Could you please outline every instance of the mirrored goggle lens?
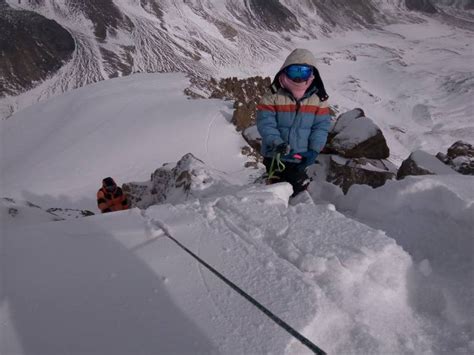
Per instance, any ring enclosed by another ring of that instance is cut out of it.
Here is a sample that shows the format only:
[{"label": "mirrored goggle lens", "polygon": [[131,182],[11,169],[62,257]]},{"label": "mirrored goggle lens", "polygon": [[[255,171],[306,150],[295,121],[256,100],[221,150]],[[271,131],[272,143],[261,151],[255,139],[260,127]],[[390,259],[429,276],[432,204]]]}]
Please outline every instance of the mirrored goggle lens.
[{"label": "mirrored goggle lens", "polygon": [[114,191],[116,187],[114,186],[106,186],[106,190],[110,192]]},{"label": "mirrored goggle lens", "polygon": [[305,65],[291,65],[285,69],[285,72],[289,78],[293,80],[296,79],[306,80],[311,76],[312,72],[312,67]]}]

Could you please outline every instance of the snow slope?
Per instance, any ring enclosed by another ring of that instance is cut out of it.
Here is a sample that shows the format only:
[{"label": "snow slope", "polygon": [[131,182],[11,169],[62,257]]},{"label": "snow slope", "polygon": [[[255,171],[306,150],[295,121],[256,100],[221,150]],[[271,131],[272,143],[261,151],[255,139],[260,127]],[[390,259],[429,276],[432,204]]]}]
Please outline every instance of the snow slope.
[{"label": "snow slope", "polygon": [[2,287],[0,291],[0,354],[71,354],[228,353],[308,353],[307,349],[211,274],[165,236],[164,229],[328,353],[343,354],[411,354],[472,353],[474,346],[472,311],[472,232],[474,228],[472,176],[421,177],[395,182],[377,190],[353,187],[346,197],[336,193],[320,194],[337,188],[315,181],[310,190],[318,204],[307,201],[287,203],[292,189],[286,183],[269,186],[248,184],[261,170],[243,169],[245,158],[239,153],[243,140],[229,122],[231,104],[215,100],[188,100],[182,92],[187,80],[180,74],[141,74],[94,84],[24,110],[0,124],[2,138],[0,195],[33,202],[43,207],[95,208],[95,194],[103,177],[113,175],[119,182],[144,181],[160,164],[176,161],[190,151],[209,165],[208,174],[218,169],[217,185],[224,176],[232,190],[215,189],[195,198],[181,198],[167,204],[80,219],[51,222],[51,217],[22,202],[18,217],[2,212],[1,220]]},{"label": "snow slope", "polygon": [[232,112],[231,104],[216,100],[188,100],[182,93],[188,82],[183,75],[171,74],[139,74],[115,80],[110,83],[103,82],[79,89],[47,102],[30,107],[15,115],[14,119],[1,122],[0,131],[2,139],[0,195],[32,201],[58,200],[58,207],[96,209],[95,194],[103,178],[112,176],[120,182],[147,180],[153,171],[164,163],[177,161],[180,157],[189,152],[206,161],[209,166],[238,175],[244,168],[245,157],[239,154],[240,147],[246,143],[229,122]]},{"label": "snow slope", "polygon": [[261,313],[200,266],[162,234],[161,226],[282,318],[330,353],[418,353],[430,350],[429,334],[425,332],[422,321],[407,303],[407,275],[411,266],[410,257],[383,233],[346,218],[327,206],[287,206],[287,200],[292,191],[287,184],[270,187],[251,187],[232,195],[224,195],[204,200],[195,200],[185,204],[154,206],[145,211],[134,210],[73,221],[38,224],[34,226],[6,229],[3,245],[5,256],[5,287],[2,297],[2,353],[91,353],[112,354],[185,353],[300,353],[306,350]]}]

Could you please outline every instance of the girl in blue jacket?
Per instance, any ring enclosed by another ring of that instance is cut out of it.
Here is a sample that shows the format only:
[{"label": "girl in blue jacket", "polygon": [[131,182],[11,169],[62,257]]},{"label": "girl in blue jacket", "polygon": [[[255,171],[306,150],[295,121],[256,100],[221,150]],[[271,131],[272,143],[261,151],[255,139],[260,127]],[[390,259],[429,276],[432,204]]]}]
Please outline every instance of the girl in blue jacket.
[{"label": "girl in blue jacket", "polygon": [[257,107],[257,127],[262,139],[262,147],[261,151],[267,171],[270,172],[272,160],[279,153],[285,166],[284,171],[274,173],[279,181],[289,182],[293,187],[293,196],[304,190],[310,182],[305,171],[307,167],[315,162],[318,155],[323,148],[326,142],[331,120],[327,101],[328,97],[316,66],[316,60],[312,53],[305,49],[295,49],[287,58],[273,81],[270,92],[263,97],[261,102]]}]

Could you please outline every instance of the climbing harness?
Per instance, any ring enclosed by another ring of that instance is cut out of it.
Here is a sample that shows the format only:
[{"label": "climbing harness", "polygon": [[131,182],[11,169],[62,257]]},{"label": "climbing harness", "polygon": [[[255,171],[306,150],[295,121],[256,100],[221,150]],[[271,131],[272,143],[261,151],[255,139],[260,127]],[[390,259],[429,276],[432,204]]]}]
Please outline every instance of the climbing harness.
[{"label": "climbing harness", "polygon": [[174,242],[182,249],[190,255],[235,291],[266,315],[278,325],[298,340],[315,354],[320,355],[325,355],[326,353],[280,318],[274,314],[255,299],[229,280],[210,265],[194,253],[172,236],[164,224],[158,221],[155,221],[158,226],[162,229],[164,235]]}]

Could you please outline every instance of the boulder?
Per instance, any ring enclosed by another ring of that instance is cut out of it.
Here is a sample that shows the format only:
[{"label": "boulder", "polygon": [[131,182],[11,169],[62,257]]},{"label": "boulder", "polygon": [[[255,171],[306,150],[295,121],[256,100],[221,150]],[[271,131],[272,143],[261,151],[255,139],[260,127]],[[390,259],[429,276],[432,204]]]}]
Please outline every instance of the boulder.
[{"label": "boulder", "polygon": [[371,119],[366,117],[362,109],[358,108],[341,114],[338,118],[328,138],[328,142],[326,145],[325,152],[339,155],[348,158],[358,158],[381,159],[385,159],[389,157],[390,153],[386,140],[381,130]]},{"label": "boulder", "polygon": [[455,174],[456,172],[452,169],[448,167],[444,164],[438,159],[434,156],[428,153],[421,150],[419,150],[410,154],[410,155],[407,159],[403,161],[398,171],[397,176],[398,180],[402,179],[407,176],[414,175],[430,175]]},{"label": "boulder", "polygon": [[256,125],[252,125],[244,130],[243,132],[243,136],[246,141],[255,151],[260,152],[262,139],[260,133],[259,133]]},{"label": "boulder", "polygon": [[387,180],[395,178],[396,172],[396,166],[387,160],[379,159],[356,158],[350,159],[332,155],[329,162],[329,169],[327,175],[326,180],[342,188],[345,195],[350,187],[355,184],[365,184],[374,187],[378,187],[384,185]]},{"label": "boulder", "polygon": [[227,179],[226,175],[205,165],[203,162],[190,153],[188,153],[179,160],[176,164],[168,163],[157,169],[151,176],[150,181],[144,182],[131,182],[123,184],[122,188],[127,194],[130,200],[132,207],[147,208],[152,205],[167,203],[177,203],[182,202],[191,198],[201,197],[205,197],[220,190],[227,190],[232,189],[232,185]]},{"label": "boulder", "polygon": [[461,141],[457,141],[447,150],[447,154],[439,153],[435,156],[444,163],[448,165],[453,169],[462,174],[467,175],[474,175],[474,149],[472,145],[466,142]]}]

